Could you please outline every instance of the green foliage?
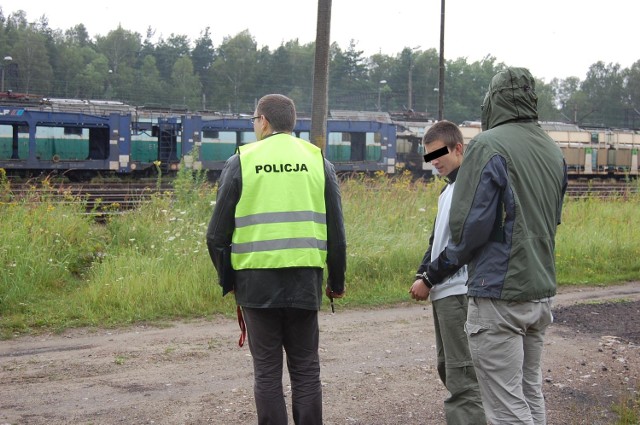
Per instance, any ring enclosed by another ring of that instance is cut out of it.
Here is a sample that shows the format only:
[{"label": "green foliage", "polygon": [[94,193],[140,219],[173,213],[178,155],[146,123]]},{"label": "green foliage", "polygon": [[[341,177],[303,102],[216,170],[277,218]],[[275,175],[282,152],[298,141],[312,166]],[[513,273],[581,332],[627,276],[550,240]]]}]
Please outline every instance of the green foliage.
[{"label": "green foliage", "polygon": [[[55,98],[60,97],[119,100],[138,106],[146,105],[187,107],[192,111],[207,110],[234,113],[253,113],[256,98],[268,93],[283,93],[293,98],[300,114],[311,115],[315,43],[300,45],[297,39],[283,42],[280,46],[261,47],[248,30],[224,38],[220,46],[214,46],[208,27],[194,43],[186,36],[173,34],[155,44],[150,41],[153,29],[143,42],[139,34],[119,26],[105,34],[90,38],[83,24],[62,31],[48,28],[45,14],[36,22],[30,22],[22,10],[6,17],[5,25],[0,25],[0,48],[13,59],[5,74],[5,87],[14,91]],[[346,48],[332,44],[329,66],[329,109],[401,111],[409,107],[432,117],[437,115],[439,68],[439,55],[435,45],[422,50],[399,46],[396,55],[375,54],[367,58],[352,40]],[[607,64],[599,61],[591,65],[583,82],[572,76],[565,80],[537,81],[539,115],[542,120],[563,120],[580,124],[589,123],[614,127],[637,127],[636,108],[640,98],[640,61],[625,70],[618,64]],[[491,77],[508,65],[489,55],[479,61],[469,63],[466,58],[453,58],[445,62],[444,118],[457,122],[479,119],[481,103]],[[387,81],[381,88],[380,81]]]},{"label": "green foliage", "polygon": [[562,223],[558,228],[556,240],[556,265],[559,284],[591,284],[605,282],[617,282],[637,279],[640,274],[640,263],[636,260],[640,254],[640,228],[636,225],[640,198],[636,196],[626,199],[622,198],[602,199],[595,197],[566,201],[563,210]]},{"label": "green foliage", "polygon": [[6,170],[0,167],[0,202],[8,202],[11,198],[11,191],[10,184],[7,177]]},{"label": "green foliage", "polygon": [[[4,338],[16,334],[78,326],[115,326],[131,323],[234,313],[233,295],[223,297],[206,246],[205,235],[215,201],[215,188],[210,185],[201,171],[195,171],[182,164],[172,192],[158,194],[134,211],[112,215],[105,224],[94,223],[81,207],[55,203],[46,198],[46,185],[23,200],[0,203],[2,245],[0,249],[0,333]],[[444,181],[413,181],[408,173],[391,178],[381,174],[373,177],[356,176],[341,182],[348,245],[347,296],[337,302],[340,308],[375,306],[409,301],[407,292],[413,280],[413,275],[426,249],[437,207],[437,200]],[[557,238],[557,271],[560,284],[605,284],[635,279],[640,275],[637,260],[640,253],[640,233],[633,220],[640,205],[640,196],[612,199],[566,200]],[[7,185],[0,173],[0,187]]]},{"label": "green foliage", "polygon": [[104,229],[94,226],[91,218],[83,214],[84,206],[55,204],[35,194],[27,201],[0,203],[0,214],[3,218],[0,222],[0,232],[3,236],[3,243],[0,248],[0,317],[14,318],[33,315],[33,320],[46,320],[39,315],[49,302],[60,302],[60,297],[77,290],[85,284],[84,278],[94,262],[98,260],[105,254],[106,244]]},{"label": "green foliage", "polygon": [[379,173],[374,179],[363,177],[346,180],[343,185],[343,205],[346,225],[348,248],[348,265],[347,272],[348,296],[344,301],[348,303],[352,300],[358,304],[373,304],[388,303],[406,300],[407,286],[420,262],[426,248],[437,208],[437,197],[443,182],[426,185],[412,183],[409,173],[391,179]]},{"label": "green foliage", "polygon": [[182,57],[175,62],[171,76],[171,84],[174,93],[173,98],[176,99],[181,99],[180,105],[197,105],[200,99],[201,88],[198,76],[194,75],[193,63],[189,57]]}]

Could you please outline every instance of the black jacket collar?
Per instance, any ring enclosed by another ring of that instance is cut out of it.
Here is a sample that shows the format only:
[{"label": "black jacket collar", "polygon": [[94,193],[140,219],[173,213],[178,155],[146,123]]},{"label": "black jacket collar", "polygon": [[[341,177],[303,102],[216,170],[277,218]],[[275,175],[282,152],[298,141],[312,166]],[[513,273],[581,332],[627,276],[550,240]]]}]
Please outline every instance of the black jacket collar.
[{"label": "black jacket collar", "polygon": [[445,177],[445,179],[449,185],[455,182],[459,169],[459,167],[458,167],[455,169]]}]

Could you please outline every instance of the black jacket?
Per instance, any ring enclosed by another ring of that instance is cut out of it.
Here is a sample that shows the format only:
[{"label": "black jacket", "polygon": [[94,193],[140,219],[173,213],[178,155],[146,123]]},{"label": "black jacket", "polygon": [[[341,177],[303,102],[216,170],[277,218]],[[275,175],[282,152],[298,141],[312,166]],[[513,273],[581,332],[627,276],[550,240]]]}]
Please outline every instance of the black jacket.
[{"label": "black jacket", "polygon": [[[226,163],[220,178],[215,207],[206,235],[208,250],[219,277],[219,282],[223,289],[223,294],[233,289],[238,304],[245,307],[260,308],[278,308],[287,307],[318,310],[321,306],[323,292],[322,287],[324,270],[320,268],[296,268],[232,270],[230,262],[230,248],[235,224],[235,209],[240,197],[242,186],[242,176],[239,155],[233,155]],[[325,195],[327,230],[327,263],[328,275],[327,284],[334,293],[344,293],[346,265],[346,243],[340,191],[338,182],[333,165],[326,158],[324,162],[325,176]]]}]

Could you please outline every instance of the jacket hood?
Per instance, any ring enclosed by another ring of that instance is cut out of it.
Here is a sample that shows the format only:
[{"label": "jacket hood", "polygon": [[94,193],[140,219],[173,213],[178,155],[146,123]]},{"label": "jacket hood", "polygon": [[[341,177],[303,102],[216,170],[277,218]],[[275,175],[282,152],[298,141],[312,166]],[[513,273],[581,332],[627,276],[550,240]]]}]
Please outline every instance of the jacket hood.
[{"label": "jacket hood", "polygon": [[527,68],[509,68],[498,73],[493,77],[483,103],[481,120],[482,124],[482,131],[487,130],[508,122],[522,121],[537,122],[538,118],[537,109],[537,96],[535,92],[535,80]]}]

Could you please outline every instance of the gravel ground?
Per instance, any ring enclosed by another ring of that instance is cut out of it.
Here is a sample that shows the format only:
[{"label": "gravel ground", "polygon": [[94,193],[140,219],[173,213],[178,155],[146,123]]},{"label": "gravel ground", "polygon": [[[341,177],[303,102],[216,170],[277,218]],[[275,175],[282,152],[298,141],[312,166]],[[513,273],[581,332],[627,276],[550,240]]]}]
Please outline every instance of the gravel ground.
[{"label": "gravel ground", "polygon": [[[0,342],[0,424],[256,424],[252,390],[252,365],[248,347],[238,348],[239,329],[236,320],[215,316],[195,321],[136,326],[119,329],[72,329],[63,333],[21,337]],[[415,424],[445,424],[441,401],[448,396],[437,376],[431,307],[428,302],[410,302],[390,308],[344,311],[338,300],[334,316],[325,310],[320,313],[322,375],[324,394],[324,424],[408,425]],[[543,363],[549,424],[614,424],[616,416],[611,407],[637,395],[640,385],[640,281],[613,287],[563,288],[555,300],[554,313],[556,320],[547,333]],[[286,386],[287,401],[291,394]]]}]

